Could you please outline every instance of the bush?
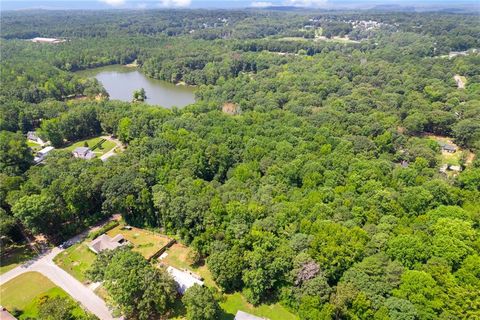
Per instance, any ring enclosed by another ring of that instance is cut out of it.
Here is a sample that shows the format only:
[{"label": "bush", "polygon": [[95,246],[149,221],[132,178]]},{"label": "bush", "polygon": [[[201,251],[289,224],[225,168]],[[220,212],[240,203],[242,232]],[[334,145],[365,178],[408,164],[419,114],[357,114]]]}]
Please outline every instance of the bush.
[{"label": "bush", "polygon": [[120,222],[115,220],[109,222],[101,228],[97,230],[90,233],[88,237],[90,239],[94,239],[112,229],[118,226],[119,226]]}]

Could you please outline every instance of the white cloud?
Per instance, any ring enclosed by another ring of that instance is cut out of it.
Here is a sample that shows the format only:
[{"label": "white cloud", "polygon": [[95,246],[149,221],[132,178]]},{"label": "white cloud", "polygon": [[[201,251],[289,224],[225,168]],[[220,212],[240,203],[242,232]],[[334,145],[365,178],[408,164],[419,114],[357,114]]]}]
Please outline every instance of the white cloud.
[{"label": "white cloud", "polygon": [[146,9],[147,5],[146,3],[139,3],[138,5],[137,3],[137,8],[140,9]]},{"label": "white cloud", "polygon": [[162,7],[166,7],[170,8],[175,7],[187,7],[191,4],[191,0],[161,0],[160,2],[160,6]]},{"label": "white cloud", "polygon": [[268,7],[273,5],[273,3],[271,2],[257,1],[259,2],[252,2],[250,6],[252,7],[259,8],[263,8]]},{"label": "white cloud", "polygon": [[99,0],[102,2],[112,6],[120,6],[125,4],[126,0]]},{"label": "white cloud", "polygon": [[328,1],[329,0],[287,0],[285,3],[285,5],[291,6],[310,7],[321,7],[326,5]]}]

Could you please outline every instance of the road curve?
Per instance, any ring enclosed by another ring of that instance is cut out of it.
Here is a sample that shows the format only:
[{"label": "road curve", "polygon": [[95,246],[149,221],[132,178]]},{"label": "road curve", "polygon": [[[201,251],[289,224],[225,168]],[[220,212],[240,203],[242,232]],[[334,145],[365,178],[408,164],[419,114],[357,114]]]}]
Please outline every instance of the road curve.
[{"label": "road curve", "polygon": [[53,283],[61,288],[82,305],[86,309],[97,316],[100,320],[113,320],[115,319],[104,301],[91,290],[58,266],[53,262],[53,258],[64,250],[56,247],[51,250],[26,263],[0,275],[0,285],[1,285],[26,272],[38,272],[50,279]]}]

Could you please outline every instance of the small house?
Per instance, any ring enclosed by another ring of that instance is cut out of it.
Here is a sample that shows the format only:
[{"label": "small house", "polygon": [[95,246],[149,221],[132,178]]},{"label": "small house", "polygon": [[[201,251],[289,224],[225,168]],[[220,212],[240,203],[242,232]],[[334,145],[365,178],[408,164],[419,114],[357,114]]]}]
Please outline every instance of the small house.
[{"label": "small house", "polygon": [[236,314],[234,320],[266,320],[266,318],[263,318],[256,316],[250,314],[239,310]]},{"label": "small house", "polygon": [[32,141],[41,145],[44,145],[45,143],[37,134],[35,131],[30,131],[28,132],[27,133],[27,139]]},{"label": "small house", "polygon": [[447,143],[440,142],[439,144],[442,150],[443,151],[451,153],[455,153],[457,150],[455,146]]},{"label": "small house", "polygon": [[185,271],[182,271],[173,267],[169,266],[167,270],[173,278],[177,285],[177,292],[183,295],[186,291],[189,288],[196,284],[203,286],[203,281],[200,280],[189,272]]},{"label": "small house", "polygon": [[88,160],[91,159],[95,157],[95,155],[91,149],[87,147],[77,147],[72,153],[74,157]]},{"label": "small house", "polygon": [[47,147],[46,147],[37,152],[37,154],[34,158],[34,162],[38,164],[39,163],[43,161],[47,155],[47,154],[53,150],[54,150],[54,147],[50,146],[49,146]]},{"label": "small house", "polygon": [[88,246],[90,250],[97,254],[105,250],[113,250],[119,247],[127,244],[128,242],[123,236],[122,234],[119,234],[112,238],[105,234],[103,234],[92,241]]}]

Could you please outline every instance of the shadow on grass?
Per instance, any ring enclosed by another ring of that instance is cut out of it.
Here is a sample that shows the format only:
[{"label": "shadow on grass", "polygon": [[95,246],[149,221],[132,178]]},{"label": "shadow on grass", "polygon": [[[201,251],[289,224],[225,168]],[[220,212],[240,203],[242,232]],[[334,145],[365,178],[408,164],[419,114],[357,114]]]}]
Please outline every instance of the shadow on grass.
[{"label": "shadow on grass", "polygon": [[30,259],[36,255],[27,245],[18,245],[20,246],[11,247],[6,249],[2,247],[2,253],[0,257],[0,266],[1,270],[0,273],[7,270],[9,265],[16,265],[26,261]]}]

